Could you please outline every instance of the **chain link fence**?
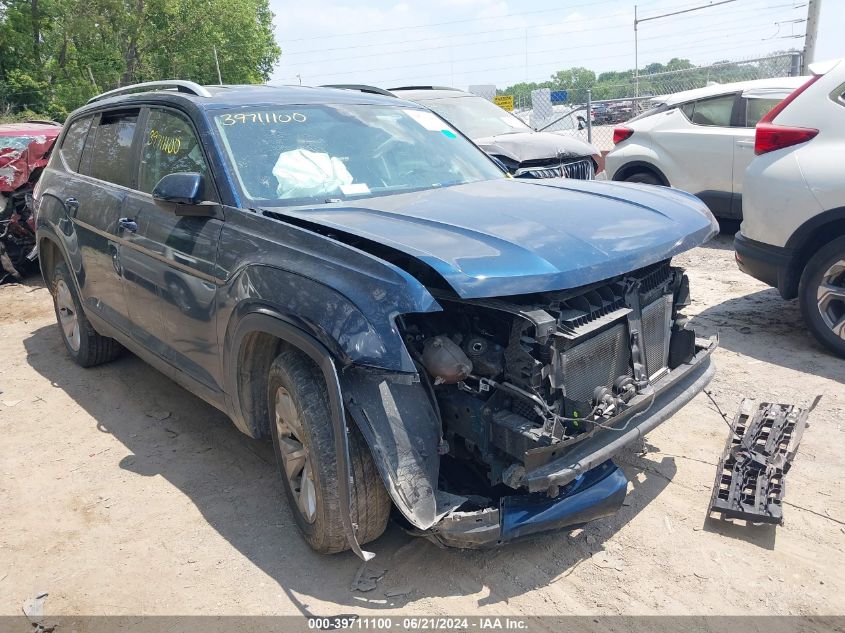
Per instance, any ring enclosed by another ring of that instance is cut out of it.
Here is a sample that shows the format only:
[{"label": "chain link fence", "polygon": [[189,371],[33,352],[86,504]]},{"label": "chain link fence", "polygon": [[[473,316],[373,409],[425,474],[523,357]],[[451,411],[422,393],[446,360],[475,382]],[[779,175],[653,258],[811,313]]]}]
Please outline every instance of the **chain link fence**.
[{"label": "chain link fence", "polygon": [[604,153],[612,149],[613,127],[654,106],[661,97],[710,85],[779,77],[800,75],[801,55],[798,51],[768,56],[734,61],[723,61],[704,66],[695,66],[654,73],[635,74],[631,71],[603,74],[604,79],[589,86],[571,87],[561,86],[567,97],[565,103],[554,103],[551,98],[554,88],[533,89],[530,94],[499,92],[514,97],[514,114],[536,129],[567,134],[590,141]]}]

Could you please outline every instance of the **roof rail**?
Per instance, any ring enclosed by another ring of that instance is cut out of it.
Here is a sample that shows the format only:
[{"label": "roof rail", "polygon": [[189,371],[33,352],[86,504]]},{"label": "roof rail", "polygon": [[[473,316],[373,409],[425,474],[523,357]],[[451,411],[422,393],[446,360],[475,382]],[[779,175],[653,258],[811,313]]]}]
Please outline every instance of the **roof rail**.
[{"label": "roof rail", "polygon": [[139,83],[125,86],[102,93],[88,100],[88,104],[115,96],[142,91],[165,90],[176,90],[176,91],[203,97],[211,97],[212,95],[206,88],[194,82],[185,80],[164,80]]},{"label": "roof rail", "polygon": [[386,90],[373,86],[361,84],[330,84],[328,85],[322,85],[319,87],[328,88],[353,90],[385,96],[395,97],[396,95]]},{"label": "roof rail", "polygon": [[441,90],[460,91],[460,89],[452,87],[443,86],[423,85],[413,85],[409,86],[401,86],[388,89],[391,90]]}]

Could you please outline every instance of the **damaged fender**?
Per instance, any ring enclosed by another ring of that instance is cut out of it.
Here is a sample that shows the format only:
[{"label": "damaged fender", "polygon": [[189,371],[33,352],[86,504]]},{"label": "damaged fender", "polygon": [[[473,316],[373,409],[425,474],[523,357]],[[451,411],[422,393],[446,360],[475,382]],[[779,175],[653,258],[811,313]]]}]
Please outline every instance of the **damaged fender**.
[{"label": "damaged fender", "polygon": [[409,522],[419,529],[428,529],[439,519],[435,495],[439,472],[438,446],[441,435],[441,423],[422,382],[414,377],[368,371],[354,367],[341,374],[341,384],[346,410],[355,421],[365,438],[392,500]]},{"label": "damaged fender", "polygon": [[[359,426],[394,503],[412,524],[424,530],[436,521],[434,492],[438,479],[440,422],[394,320],[398,314],[441,311],[440,307],[424,286],[407,272],[368,253],[297,226],[241,213],[228,215],[217,265],[228,268],[227,253],[254,252],[262,261],[232,273],[218,297],[221,324],[228,324],[219,334],[225,342],[224,380],[228,413],[242,432],[254,437],[261,434],[261,422],[242,400],[245,387],[239,374],[244,342],[251,332],[265,332],[297,346],[302,337],[325,350],[337,369],[345,410]],[[238,223],[251,224],[260,220],[260,231],[254,233],[249,245],[234,243],[242,237],[243,229],[229,231]],[[343,417],[333,424],[345,424]]]}]

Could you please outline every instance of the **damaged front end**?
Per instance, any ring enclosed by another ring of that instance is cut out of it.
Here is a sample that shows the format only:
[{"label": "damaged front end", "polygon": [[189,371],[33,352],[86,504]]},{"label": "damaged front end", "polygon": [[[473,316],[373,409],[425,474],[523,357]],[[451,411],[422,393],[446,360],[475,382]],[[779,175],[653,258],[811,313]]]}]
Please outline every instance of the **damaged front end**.
[{"label": "damaged front end", "polygon": [[18,281],[34,268],[34,262],[37,257],[34,216],[32,208],[32,193],[42,171],[47,164],[52,147],[61,129],[58,124],[34,122],[0,126],[0,283],[6,280]]},{"label": "damaged front end", "polygon": [[[388,409],[380,433],[377,413],[352,397],[347,406],[354,418],[368,415],[369,441],[383,462],[390,454],[389,483],[403,497],[399,508],[412,508],[413,518],[403,511],[417,531],[450,546],[478,547],[500,543],[541,531],[576,525],[614,513],[624,500],[628,481],[611,460],[616,453],[670,416],[701,390],[713,373],[708,360],[716,342],[697,339],[680,310],[690,302],[687,276],[667,260],[616,278],[576,289],[493,299],[461,299],[447,292],[435,294],[443,312],[400,316],[399,328],[418,369],[429,402],[408,403],[396,392],[380,404]],[[391,436],[390,446],[379,445],[379,437]],[[427,408],[435,413],[414,421]],[[359,386],[350,393],[363,394]]]},{"label": "damaged front end", "polygon": [[34,262],[37,257],[34,220],[30,202],[31,198],[31,188],[23,187],[22,189],[8,194],[0,192],[0,283],[9,280],[19,281],[22,277],[35,267]]}]

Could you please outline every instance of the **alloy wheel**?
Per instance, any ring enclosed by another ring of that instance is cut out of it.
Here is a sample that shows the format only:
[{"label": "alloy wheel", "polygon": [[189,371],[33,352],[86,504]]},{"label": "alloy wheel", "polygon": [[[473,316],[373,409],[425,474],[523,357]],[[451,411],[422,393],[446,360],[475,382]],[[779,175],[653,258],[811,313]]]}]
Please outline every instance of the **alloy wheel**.
[{"label": "alloy wheel", "polygon": [[830,266],[824,274],[817,290],[817,302],[819,311],[824,322],[839,338],[845,340],[845,258]]},{"label": "alloy wheel", "polygon": [[56,290],[56,301],[60,325],[64,337],[71,349],[75,352],[79,351],[81,343],[78,314],[69,288],[64,280],[61,279],[57,281]]},{"label": "alloy wheel", "polygon": [[303,518],[310,524],[316,520],[316,491],[311,460],[307,449],[303,441],[304,433],[299,412],[288,390],[283,387],[278,387],[275,397],[275,423],[283,466],[290,488],[296,500],[297,507]]}]

